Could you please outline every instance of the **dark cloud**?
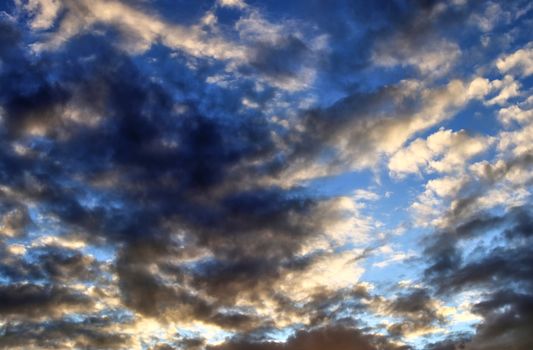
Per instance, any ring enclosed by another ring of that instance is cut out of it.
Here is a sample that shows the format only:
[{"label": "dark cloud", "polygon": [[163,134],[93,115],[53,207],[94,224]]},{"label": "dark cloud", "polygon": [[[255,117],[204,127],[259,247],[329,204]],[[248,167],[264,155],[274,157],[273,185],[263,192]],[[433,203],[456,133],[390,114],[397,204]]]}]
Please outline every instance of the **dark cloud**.
[{"label": "dark cloud", "polygon": [[0,227],[0,234],[2,234],[11,237],[17,237],[24,236],[26,233],[27,228],[28,228],[32,221],[29,215],[27,207],[18,203],[13,201],[5,200],[2,204],[1,210]]},{"label": "dark cloud", "polygon": [[45,317],[71,310],[85,310],[91,307],[92,302],[90,298],[80,292],[64,287],[49,285],[25,284],[0,285],[0,312],[4,317],[21,315],[23,317]]},{"label": "dark cloud", "polygon": [[[526,206],[513,208],[505,214],[500,216],[482,213],[452,230],[443,232],[432,237],[432,242],[426,252],[432,263],[425,274],[445,291],[485,282],[494,283],[493,278],[507,278],[522,281],[528,275],[529,257],[529,248],[524,244],[527,240],[532,229],[531,212],[530,208]],[[503,229],[502,242],[508,243],[504,246],[494,248],[476,259],[466,261],[459,246],[460,242],[466,240],[482,236],[498,228]]]},{"label": "dark cloud", "polygon": [[76,280],[85,281],[93,281],[97,279],[102,272],[98,263],[91,257],[87,256],[80,252],[75,250],[51,248],[36,252],[37,260],[34,264],[41,268],[46,276],[51,280],[65,282]]},{"label": "dark cloud", "polygon": [[205,339],[201,338],[189,337],[190,338],[184,337],[180,337],[180,339],[172,343],[176,345],[164,344],[158,344],[150,350],[173,350],[177,349],[192,350],[196,350],[205,349]]},{"label": "dark cloud", "polygon": [[[481,287],[483,291],[482,300],[473,305],[471,312],[482,316],[482,322],[477,326],[476,331],[471,340],[465,342],[464,349],[491,349],[506,348],[527,349],[532,340],[530,333],[526,331],[532,324],[533,273],[532,266],[531,233],[533,229],[531,209],[529,206],[513,208],[503,215],[499,216],[483,214],[459,226],[455,231],[442,233],[428,251],[432,264],[426,271],[426,275],[432,285],[436,286],[438,292],[446,294]],[[473,255],[465,256],[461,245],[462,241],[486,235],[495,229],[501,232],[495,239],[496,246],[492,248],[479,248]],[[450,339],[450,345],[455,342]]]},{"label": "dark cloud", "polygon": [[106,267],[101,263],[97,262],[93,257],[88,256],[77,250],[57,247],[51,245],[26,249],[24,254],[13,254],[9,252],[8,247],[2,247],[2,257],[0,260],[0,270],[3,276],[13,282],[25,282],[33,280],[44,281],[49,281],[55,284],[78,282],[82,282],[97,281],[105,271]]},{"label": "dark cloud", "polygon": [[442,316],[438,313],[437,305],[430,295],[428,290],[420,289],[415,289],[404,295],[400,295],[389,304],[388,309],[393,316],[402,318],[402,322],[394,324],[388,327],[388,332],[394,336],[399,336],[420,330],[428,329],[440,322],[441,324],[445,321]]},{"label": "dark cloud", "polygon": [[462,350],[466,349],[465,344],[470,341],[471,337],[467,334],[454,334],[448,338],[451,339],[447,339],[427,345],[425,349],[430,350]]},{"label": "dark cloud", "polygon": [[249,63],[251,67],[257,70],[262,74],[282,84],[290,84],[291,79],[299,80],[306,78],[297,76],[303,68],[312,66],[311,63],[316,60],[312,51],[303,41],[291,35],[281,38],[274,43],[259,42],[254,45],[254,49]]},{"label": "dark cloud", "polygon": [[237,340],[215,347],[207,347],[211,350],[242,350],[246,349],[255,350],[291,350],[295,349],[308,350],[328,349],[329,348],[340,350],[394,350],[406,350],[410,348],[390,344],[385,339],[378,336],[374,336],[366,335],[357,329],[341,327],[328,327],[307,331],[300,331],[288,339],[285,343],[269,342],[253,343],[245,340],[241,341]]},{"label": "dark cloud", "polygon": [[[34,84],[42,84],[36,91],[52,91],[45,100],[56,123],[47,119],[43,133],[48,146],[30,145],[37,155],[30,160],[25,156],[9,154],[12,163],[10,173],[30,173],[26,181],[6,179],[6,184],[17,189],[19,194],[40,202],[48,213],[73,229],[87,233],[85,240],[96,243],[100,237],[120,247],[115,267],[125,305],[151,317],[205,320],[229,329],[257,327],[264,323],[252,315],[240,313],[220,313],[217,308],[231,305],[239,294],[265,290],[274,295],[274,282],[292,269],[299,268],[293,257],[308,237],[320,234],[324,223],[331,218],[317,211],[316,200],[298,193],[295,189],[261,185],[252,181],[269,178],[270,163],[280,151],[274,144],[271,124],[254,116],[228,119],[227,115],[200,115],[195,101],[185,101],[187,112],[177,115],[170,94],[160,85],[145,81],[141,69],[122,53],[96,40],[94,36],[87,35],[74,40],[60,55],[68,55],[68,63],[58,71],[61,78],[52,85],[40,75],[34,78]],[[19,122],[19,114],[27,115],[32,125],[38,122],[32,118],[48,118],[39,112],[45,107],[19,102],[20,98],[38,99],[15,91],[4,98],[15,107],[6,110],[9,122],[5,126],[15,140],[22,140],[31,136],[30,130]],[[49,279],[60,279],[69,274],[80,275],[81,271],[74,272],[82,257],[50,255],[41,262]],[[187,269],[168,262],[204,249],[213,254],[213,258]],[[80,124],[68,117],[69,108],[97,115],[94,125]],[[83,199],[92,198],[108,198],[118,204],[108,206],[102,201],[91,207],[83,204]],[[189,283],[215,300],[209,302],[187,289],[184,283]],[[68,87],[71,92],[58,99],[52,96]],[[149,267],[155,265],[166,273],[160,277]],[[179,234],[185,234],[185,242],[178,239]],[[100,51],[97,57],[92,56],[95,49]],[[51,64],[48,69],[59,69]],[[112,181],[103,186],[97,184]]]},{"label": "dark cloud", "polygon": [[78,349],[94,350],[99,349],[131,349],[131,337],[126,334],[116,332],[111,329],[113,324],[117,320],[107,317],[90,317],[78,322],[66,319],[54,321],[38,323],[16,323],[4,325],[1,329],[3,334],[0,340],[0,346],[7,348],[28,348],[51,349],[64,349],[74,347]]}]

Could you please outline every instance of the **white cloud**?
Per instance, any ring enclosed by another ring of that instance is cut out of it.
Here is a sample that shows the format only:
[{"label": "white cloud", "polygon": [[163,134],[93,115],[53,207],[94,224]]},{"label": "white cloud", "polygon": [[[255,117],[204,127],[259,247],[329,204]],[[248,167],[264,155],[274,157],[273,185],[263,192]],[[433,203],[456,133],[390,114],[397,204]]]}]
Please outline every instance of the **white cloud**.
[{"label": "white cloud", "polygon": [[324,249],[328,250],[348,244],[368,242],[369,238],[369,233],[373,231],[379,223],[372,218],[362,214],[360,210],[363,205],[358,202],[357,197],[352,197],[342,196],[322,203],[317,209],[317,215],[321,215],[325,220],[324,234],[309,240],[305,250],[310,251],[318,249]]},{"label": "white cloud", "polygon": [[356,263],[362,251],[351,250],[340,253],[320,257],[304,270],[289,273],[282,282],[279,287],[288,296],[295,300],[302,301],[312,296],[318,289],[333,290],[337,290],[354,286],[365,270]]},{"label": "white cloud", "polygon": [[355,191],[354,192],[354,198],[357,202],[357,200],[368,201],[375,201],[381,198],[380,197],[377,193],[367,190],[363,189],[359,189]]},{"label": "white cloud", "polygon": [[[23,7],[30,14],[31,18],[29,22],[32,29],[39,30],[46,29],[50,28],[53,24],[58,15],[61,8],[61,2],[58,0],[28,0]],[[21,6],[20,1],[21,0],[17,0],[18,5]]]},{"label": "white cloud", "polygon": [[493,87],[488,79],[480,77],[477,77],[471,81],[468,87],[467,93],[469,97],[478,99],[482,98],[488,94],[489,93],[490,93],[493,88]]},{"label": "white cloud", "polygon": [[[67,11],[60,22],[57,30],[47,35],[45,41],[34,44],[33,48],[37,51],[55,49],[62,45],[73,37],[88,30],[98,23],[111,25],[121,30],[123,37],[121,44],[122,48],[131,53],[140,53],[147,50],[154,44],[159,42],[171,48],[182,50],[193,56],[200,57],[210,57],[223,60],[243,60],[247,57],[245,48],[230,42],[221,37],[210,35],[203,31],[200,25],[186,27],[168,23],[154,14],[127,5],[119,1],[107,0],[82,0],[78,1],[67,1],[63,3]],[[56,18],[58,10],[51,5],[42,6],[42,4],[56,3],[48,0],[38,0],[42,7],[34,6],[26,9],[37,13],[32,26],[37,26],[41,29],[49,29],[52,24],[50,18]]]},{"label": "white cloud", "polygon": [[395,153],[390,159],[388,165],[390,171],[394,174],[400,176],[410,173],[430,172],[434,171],[447,173],[460,170],[468,159],[484,151],[491,143],[491,139],[486,137],[474,137],[470,136],[463,130],[455,132],[441,128],[440,130],[425,139],[420,138],[415,140],[408,146]]},{"label": "white cloud", "polygon": [[503,73],[516,73],[521,75],[525,77],[533,74],[533,49],[532,45],[527,45],[529,46],[518,50],[511,54],[504,56],[497,60],[496,65],[499,70]]},{"label": "white cloud", "polygon": [[501,132],[498,145],[498,149],[501,151],[510,151],[516,156],[526,155],[533,152],[533,123],[529,124],[524,127],[514,131],[505,132]]},{"label": "white cloud", "polygon": [[486,102],[488,105],[492,105],[497,104],[502,105],[506,103],[509,99],[520,95],[520,84],[510,75],[506,75],[503,80],[495,80],[490,83],[494,90],[499,90],[499,93],[497,95]]},{"label": "white cloud", "polygon": [[242,8],[246,7],[246,3],[242,0],[218,0],[219,5],[225,7],[231,7]]},{"label": "white cloud", "polygon": [[[249,64],[259,57],[258,44],[275,47],[281,45],[288,37],[300,39],[309,50],[300,60],[291,74],[277,76],[263,72],[259,72],[256,80],[289,91],[300,91],[312,85],[316,76],[317,52],[321,52],[327,48],[327,35],[305,35],[301,30],[302,24],[287,20],[276,23],[266,20],[258,10],[248,9],[237,22],[234,29],[240,37],[240,41],[232,38],[219,28],[215,11],[211,8],[190,27],[169,22],[156,13],[115,0],[68,0],[61,2],[57,0],[32,0],[26,5],[18,4],[20,9],[32,16],[31,27],[35,29],[44,29],[49,30],[40,36],[41,40],[31,45],[32,49],[37,52],[57,49],[76,36],[94,29],[96,25],[112,26],[118,30],[120,38],[114,43],[121,49],[133,55],[140,54],[146,51],[156,44],[161,44],[175,50],[180,50],[195,58],[206,58],[225,61],[227,65],[226,72],[242,78],[237,68],[243,65]],[[221,0],[218,5],[245,8],[246,4],[239,0]],[[57,20],[57,28],[51,28]],[[60,11],[65,12],[58,16]]]},{"label": "white cloud", "polygon": [[499,109],[498,116],[500,120],[504,125],[508,125],[515,121],[522,124],[525,124],[533,121],[533,109],[523,109],[517,105],[513,105],[506,108]]},{"label": "white cloud", "polygon": [[[488,79],[481,77],[477,77],[472,80],[468,86],[466,93],[469,98],[474,99],[482,99],[492,94],[492,98],[484,101],[485,104],[490,105],[498,104],[501,105],[505,104],[509,99],[520,95],[520,83],[514,79],[512,75],[506,74],[502,80],[497,79],[490,81]],[[492,93],[498,93],[494,96]]]},{"label": "white cloud", "polygon": [[447,211],[449,202],[455,198],[459,192],[470,179],[469,175],[462,175],[460,176],[446,176],[430,180],[426,183],[424,191],[418,195],[414,203],[411,204],[410,210],[416,225],[424,227],[431,226],[441,226],[445,221],[443,214]]},{"label": "white cloud", "polygon": [[[362,168],[374,165],[381,154],[393,154],[414,134],[437,124],[453,115],[459,107],[464,105],[468,101],[468,97],[465,93],[466,88],[463,82],[458,80],[453,80],[444,86],[428,90],[421,82],[411,81],[405,81],[400,84],[398,95],[394,96],[398,105],[398,114],[387,112],[390,117],[369,119],[362,120],[361,125],[355,124],[352,129],[348,128],[342,132],[338,141],[341,148],[345,150],[347,157],[353,157],[352,165],[356,168]],[[421,106],[415,113],[402,114],[403,102],[413,98],[419,99]],[[366,139],[366,147],[373,146],[372,150],[363,155],[358,151],[356,145]]]},{"label": "white cloud", "polygon": [[440,178],[429,180],[426,185],[426,189],[434,193],[440,197],[454,197],[458,192],[461,188],[465,181],[464,177],[449,176],[445,176]]},{"label": "white cloud", "polygon": [[492,2],[487,2],[484,13],[476,13],[472,15],[469,19],[469,23],[475,25],[484,32],[488,32],[492,30],[498,23],[510,21],[512,15],[508,12],[503,11],[500,5],[496,3]]},{"label": "white cloud", "polygon": [[394,263],[400,263],[415,256],[415,253],[410,251],[408,252],[400,251],[396,251],[388,245],[386,245],[377,250],[385,256],[385,259],[382,260],[373,264],[373,266],[380,268],[386,267]]},{"label": "white cloud", "polygon": [[377,66],[391,67],[399,65],[404,66],[413,66],[424,75],[442,76],[448,72],[453,66],[462,53],[459,46],[455,43],[444,40],[431,40],[427,43],[421,46],[415,46],[407,40],[397,39],[382,43],[373,54],[373,61]]}]

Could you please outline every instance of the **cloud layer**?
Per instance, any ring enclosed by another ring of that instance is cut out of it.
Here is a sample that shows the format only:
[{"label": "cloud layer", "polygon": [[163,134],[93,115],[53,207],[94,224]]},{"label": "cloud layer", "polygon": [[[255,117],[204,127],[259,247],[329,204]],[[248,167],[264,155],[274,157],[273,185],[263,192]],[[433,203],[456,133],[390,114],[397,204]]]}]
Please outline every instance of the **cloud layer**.
[{"label": "cloud layer", "polygon": [[383,5],[361,1],[270,3],[228,0],[191,3],[128,1],[13,0],[0,5],[0,326],[1,349],[108,349],[311,350],[315,349],[408,350],[529,348],[533,315],[531,174],[533,166],[531,75],[533,66],[529,36],[533,8],[527,2],[393,1]]}]

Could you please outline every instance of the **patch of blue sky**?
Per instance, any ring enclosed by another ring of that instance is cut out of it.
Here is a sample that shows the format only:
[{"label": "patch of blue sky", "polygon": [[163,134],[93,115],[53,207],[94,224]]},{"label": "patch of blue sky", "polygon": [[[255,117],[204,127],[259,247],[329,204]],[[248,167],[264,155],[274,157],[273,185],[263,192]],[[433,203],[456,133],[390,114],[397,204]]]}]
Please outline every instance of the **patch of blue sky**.
[{"label": "patch of blue sky", "polygon": [[305,184],[306,191],[310,194],[319,197],[333,197],[349,195],[353,195],[353,191],[360,189],[366,189],[372,185],[374,181],[374,173],[370,170],[366,170],[362,171],[356,171],[344,172],[338,175],[321,177],[310,180]]},{"label": "patch of blue sky", "polygon": [[[28,212],[32,222],[28,230],[28,235],[25,237],[17,238],[9,240],[9,243],[15,243],[27,246],[49,242],[46,237],[55,238],[66,237],[68,242],[68,233],[71,233],[71,228],[61,225],[57,218],[47,214],[49,208],[45,205],[29,205]],[[81,245],[78,249],[84,253],[92,256],[98,261],[105,262],[112,261],[116,256],[116,247],[110,244],[106,245],[92,245]],[[91,193],[87,192],[85,197],[81,198],[80,203],[90,209],[99,206],[105,206],[118,209],[123,208],[123,203],[110,200],[105,201],[95,193]]]},{"label": "patch of blue sky", "polygon": [[0,285],[8,285],[12,283],[12,279],[8,277],[8,276],[4,274],[0,274]]},{"label": "patch of blue sky", "polygon": [[82,249],[85,253],[90,255],[100,262],[109,262],[107,263],[113,262],[116,258],[117,250],[115,246],[108,244],[110,245],[99,245],[97,246],[93,245],[89,245]]},{"label": "patch of blue sky", "polygon": [[476,261],[490,255],[492,251],[504,248],[502,249],[510,248],[513,244],[504,238],[505,230],[509,228],[508,225],[503,225],[499,227],[495,225],[493,228],[487,229],[484,230],[482,235],[476,236],[470,239],[459,241],[458,245],[463,253],[462,258],[465,264]]},{"label": "patch of blue sky", "polygon": [[408,211],[409,205],[413,202],[425,183],[425,179],[423,177],[416,175],[411,175],[400,179],[393,177],[388,174],[382,174],[379,179],[379,184],[380,192],[384,194],[379,200],[375,202],[376,208],[375,214],[381,217],[385,217],[389,220],[383,220],[388,223],[390,219],[394,224],[398,225],[408,220]]},{"label": "patch of blue sky", "polygon": [[275,342],[284,342],[298,330],[299,326],[298,324],[293,324],[292,326],[286,327],[275,328],[271,329],[267,332],[266,333],[270,339]]},{"label": "patch of blue sky", "polygon": [[380,268],[372,265],[382,260],[375,260],[370,259],[362,265],[365,267],[365,271],[359,280],[371,283],[375,288],[376,292],[381,293],[386,296],[392,296],[396,290],[398,284],[402,281],[414,281],[414,285],[416,284],[416,280],[419,278],[422,268],[417,268],[417,263],[394,262],[386,266],[386,268]]},{"label": "patch of blue sky", "polygon": [[433,128],[423,134],[429,135],[437,130],[441,127],[455,131],[463,130],[472,135],[496,135],[501,129],[501,124],[496,117],[497,117],[498,106],[489,106],[479,101],[473,101],[457,112],[457,114],[440,125]]},{"label": "patch of blue sky", "polygon": [[196,325],[187,328],[181,327],[176,330],[177,334],[184,338],[205,338],[208,344],[218,344],[230,338],[233,334],[232,332],[225,330],[206,326],[199,324],[194,324]]},{"label": "patch of blue sky", "polygon": [[48,207],[45,205],[38,204],[40,205],[34,204],[36,205],[28,205],[28,212],[32,223],[29,227],[28,232],[28,237],[26,238],[34,239],[44,235],[47,235],[63,233],[67,231],[65,227],[59,223],[58,219],[48,214]]}]

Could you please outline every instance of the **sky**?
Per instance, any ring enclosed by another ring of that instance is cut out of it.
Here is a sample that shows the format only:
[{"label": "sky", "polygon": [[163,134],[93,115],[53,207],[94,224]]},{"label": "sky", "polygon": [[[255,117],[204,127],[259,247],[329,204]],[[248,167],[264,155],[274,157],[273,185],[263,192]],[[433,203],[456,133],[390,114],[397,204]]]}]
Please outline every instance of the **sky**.
[{"label": "sky", "polygon": [[1,0],[0,5],[0,349],[271,350],[531,350],[533,322],[533,9],[532,1],[420,0]]}]

